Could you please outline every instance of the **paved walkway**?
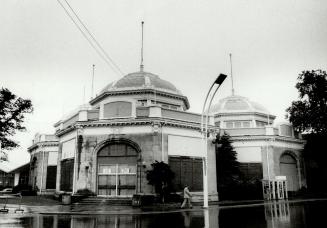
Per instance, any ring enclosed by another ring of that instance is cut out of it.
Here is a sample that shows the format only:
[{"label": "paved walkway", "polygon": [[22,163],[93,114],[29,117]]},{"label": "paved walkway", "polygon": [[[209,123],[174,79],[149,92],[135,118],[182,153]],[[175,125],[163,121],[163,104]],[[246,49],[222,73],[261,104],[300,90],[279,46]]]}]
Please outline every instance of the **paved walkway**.
[{"label": "paved walkway", "polygon": [[[195,206],[191,209],[180,209],[178,204],[159,205],[140,208],[129,206],[105,205],[80,205],[76,204],[68,205],[62,205],[58,204],[56,205],[21,205],[21,209],[24,209],[23,215],[28,216],[37,214],[48,215],[52,215],[56,214],[61,215],[114,215],[147,214],[167,213],[171,213],[185,211],[202,211],[203,209],[201,205]],[[221,202],[218,204],[209,206],[210,209],[218,208],[222,209],[226,208],[247,207],[259,206],[261,205],[268,204],[285,203],[285,201],[265,201],[260,200],[256,201],[229,201]],[[327,201],[327,198],[322,198],[320,199],[305,199],[289,200],[286,202],[293,203],[301,202],[318,201]],[[19,204],[7,204],[5,208],[9,209],[9,214],[15,214],[14,211],[20,207]],[[3,202],[0,201],[0,207],[3,208]],[[0,217],[5,214],[0,213]],[[16,214],[21,214],[21,212],[17,212]]]}]

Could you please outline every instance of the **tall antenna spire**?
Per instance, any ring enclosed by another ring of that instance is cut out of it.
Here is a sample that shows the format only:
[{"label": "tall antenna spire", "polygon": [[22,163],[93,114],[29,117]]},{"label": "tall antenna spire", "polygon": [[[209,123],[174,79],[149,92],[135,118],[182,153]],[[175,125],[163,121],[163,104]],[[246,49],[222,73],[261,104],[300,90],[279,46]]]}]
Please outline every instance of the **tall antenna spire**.
[{"label": "tall antenna spire", "polygon": [[92,67],[92,80],[91,95],[91,100],[93,98],[94,90],[94,76],[95,68],[95,64],[93,64]]},{"label": "tall antenna spire", "polygon": [[234,97],[235,92],[234,94],[234,84],[233,79],[232,64],[232,54],[231,53],[229,54],[230,58],[230,66],[231,76],[232,90],[232,94]]},{"label": "tall antenna spire", "polygon": [[85,104],[85,86],[84,84],[83,91],[83,104]]},{"label": "tall antenna spire", "polygon": [[144,21],[141,22],[142,29],[142,33],[141,48],[141,58],[140,71],[142,72],[144,70],[143,59],[143,32],[144,28],[143,30],[144,25]]}]

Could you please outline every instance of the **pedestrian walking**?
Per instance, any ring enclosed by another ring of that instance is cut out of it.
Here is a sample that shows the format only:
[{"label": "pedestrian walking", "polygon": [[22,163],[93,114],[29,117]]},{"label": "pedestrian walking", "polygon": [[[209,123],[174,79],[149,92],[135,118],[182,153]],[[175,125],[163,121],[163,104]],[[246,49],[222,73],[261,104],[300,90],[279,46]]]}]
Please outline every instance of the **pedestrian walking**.
[{"label": "pedestrian walking", "polygon": [[192,195],[189,190],[187,185],[186,185],[183,191],[184,196],[184,200],[181,206],[181,208],[183,208],[187,205],[188,208],[192,208],[191,199]]}]

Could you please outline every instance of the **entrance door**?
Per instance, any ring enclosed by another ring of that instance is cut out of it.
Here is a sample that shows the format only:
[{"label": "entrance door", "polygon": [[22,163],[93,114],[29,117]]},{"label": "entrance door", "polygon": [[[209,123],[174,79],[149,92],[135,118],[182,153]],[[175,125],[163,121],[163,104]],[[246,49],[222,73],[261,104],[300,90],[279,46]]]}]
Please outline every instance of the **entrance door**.
[{"label": "entrance door", "polygon": [[136,173],[137,157],[137,153],[135,149],[129,145],[120,143],[116,143],[114,144],[110,144],[101,149],[98,154],[98,195],[105,196],[110,196],[114,197],[123,196],[131,196],[135,193],[136,187]]},{"label": "entrance door", "polygon": [[286,154],[285,154],[281,156],[280,161],[280,173],[282,176],[286,176],[287,179],[288,191],[297,191],[299,188],[299,182],[297,166],[296,160],[290,155]]}]

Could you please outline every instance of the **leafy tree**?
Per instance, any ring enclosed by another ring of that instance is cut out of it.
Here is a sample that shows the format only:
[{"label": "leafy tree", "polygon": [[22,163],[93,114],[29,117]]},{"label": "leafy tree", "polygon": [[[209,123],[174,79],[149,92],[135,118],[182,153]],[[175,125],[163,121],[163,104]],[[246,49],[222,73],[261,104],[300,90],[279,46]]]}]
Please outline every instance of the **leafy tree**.
[{"label": "leafy tree", "polygon": [[[0,149],[0,162],[3,161],[8,161],[8,156],[4,151],[3,153]],[[0,146],[1,148],[1,144]]]},{"label": "leafy tree", "polygon": [[231,144],[230,136],[226,133],[224,133],[221,137],[217,136],[216,141],[216,152],[217,176],[217,180],[218,192],[223,188],[227,187],[236,182],[237,182],[240,173],[239,168],[239,163],[237,160],[237,154],[232,145]]},{"label": "leafy tree", "polygon": [[308,132],[320,134],[327,134],[327,75],[325,71],[319,70],[313,71],[304,71],[299,75],[298,80],[296,87],[299,92],[299,100],[293,101],[291,106],[286,110],[288,113],[287,117],[297,131],[302,132]]},{"label": "leafy tree", "polygon": [[287,116],[295,129],[304,134],[304,138],[306,141],[303,152],[303,156],[305,161],[308,189],[315,192],[327,191],[327,168],[325,165],[327,158],[324,148],[327,140],[327,75],[325,71],[319,70],[311,71],[304,71],[299,75],[296,87],[299,92],[299,100],[293,101],[291,106],[287,110]]},{"label": "leafy tree", "polygon": [[16,131],[23,131],[27,129],[22,125],[24,120],[24,114],[33,112],[32,104],[30,100],[18,97],[9,90],[5,88],[1,88],[0,91],[0,135],[1,147],[4,149],[12,149],[19,146],[16,142],[9,138],[14,135]]},{"label": "leafy tree", "polygon": [[216,154],[217,176],[217,186],[220,200],[233,200],[256,199],[262,199],[262,186],[261,179],[255,176],[251,176],[247,175],[240,170],[240,164],[237,160],[237,153],[232,145],[230,136],[226,132],[221,136],[217,136],[215,141],[216,143]]},{"label": "leafy tree", "polygon": [[316,193],[327,193],[327,166],[326,168],[327,154],[325,153],[326,141],[327,139],[326,135],[316,134],[308,134],[303,136],[306,141],[303,151],[303,156],[305,163],[307,181],[308,191]]},{"label": "leafy tree", "polygon": [[146,171],[146,177],[148,181],[148,184],[153,185],[155,189],[155,192],[160,195],[162,201],[164,202],[164,199],[167,194],[171,191],[172,181],[175,175],[172,170],[171,170],[169,165],[161,161],[162,162],[155,161],[155,162],[151,164],[152,169]]}]

